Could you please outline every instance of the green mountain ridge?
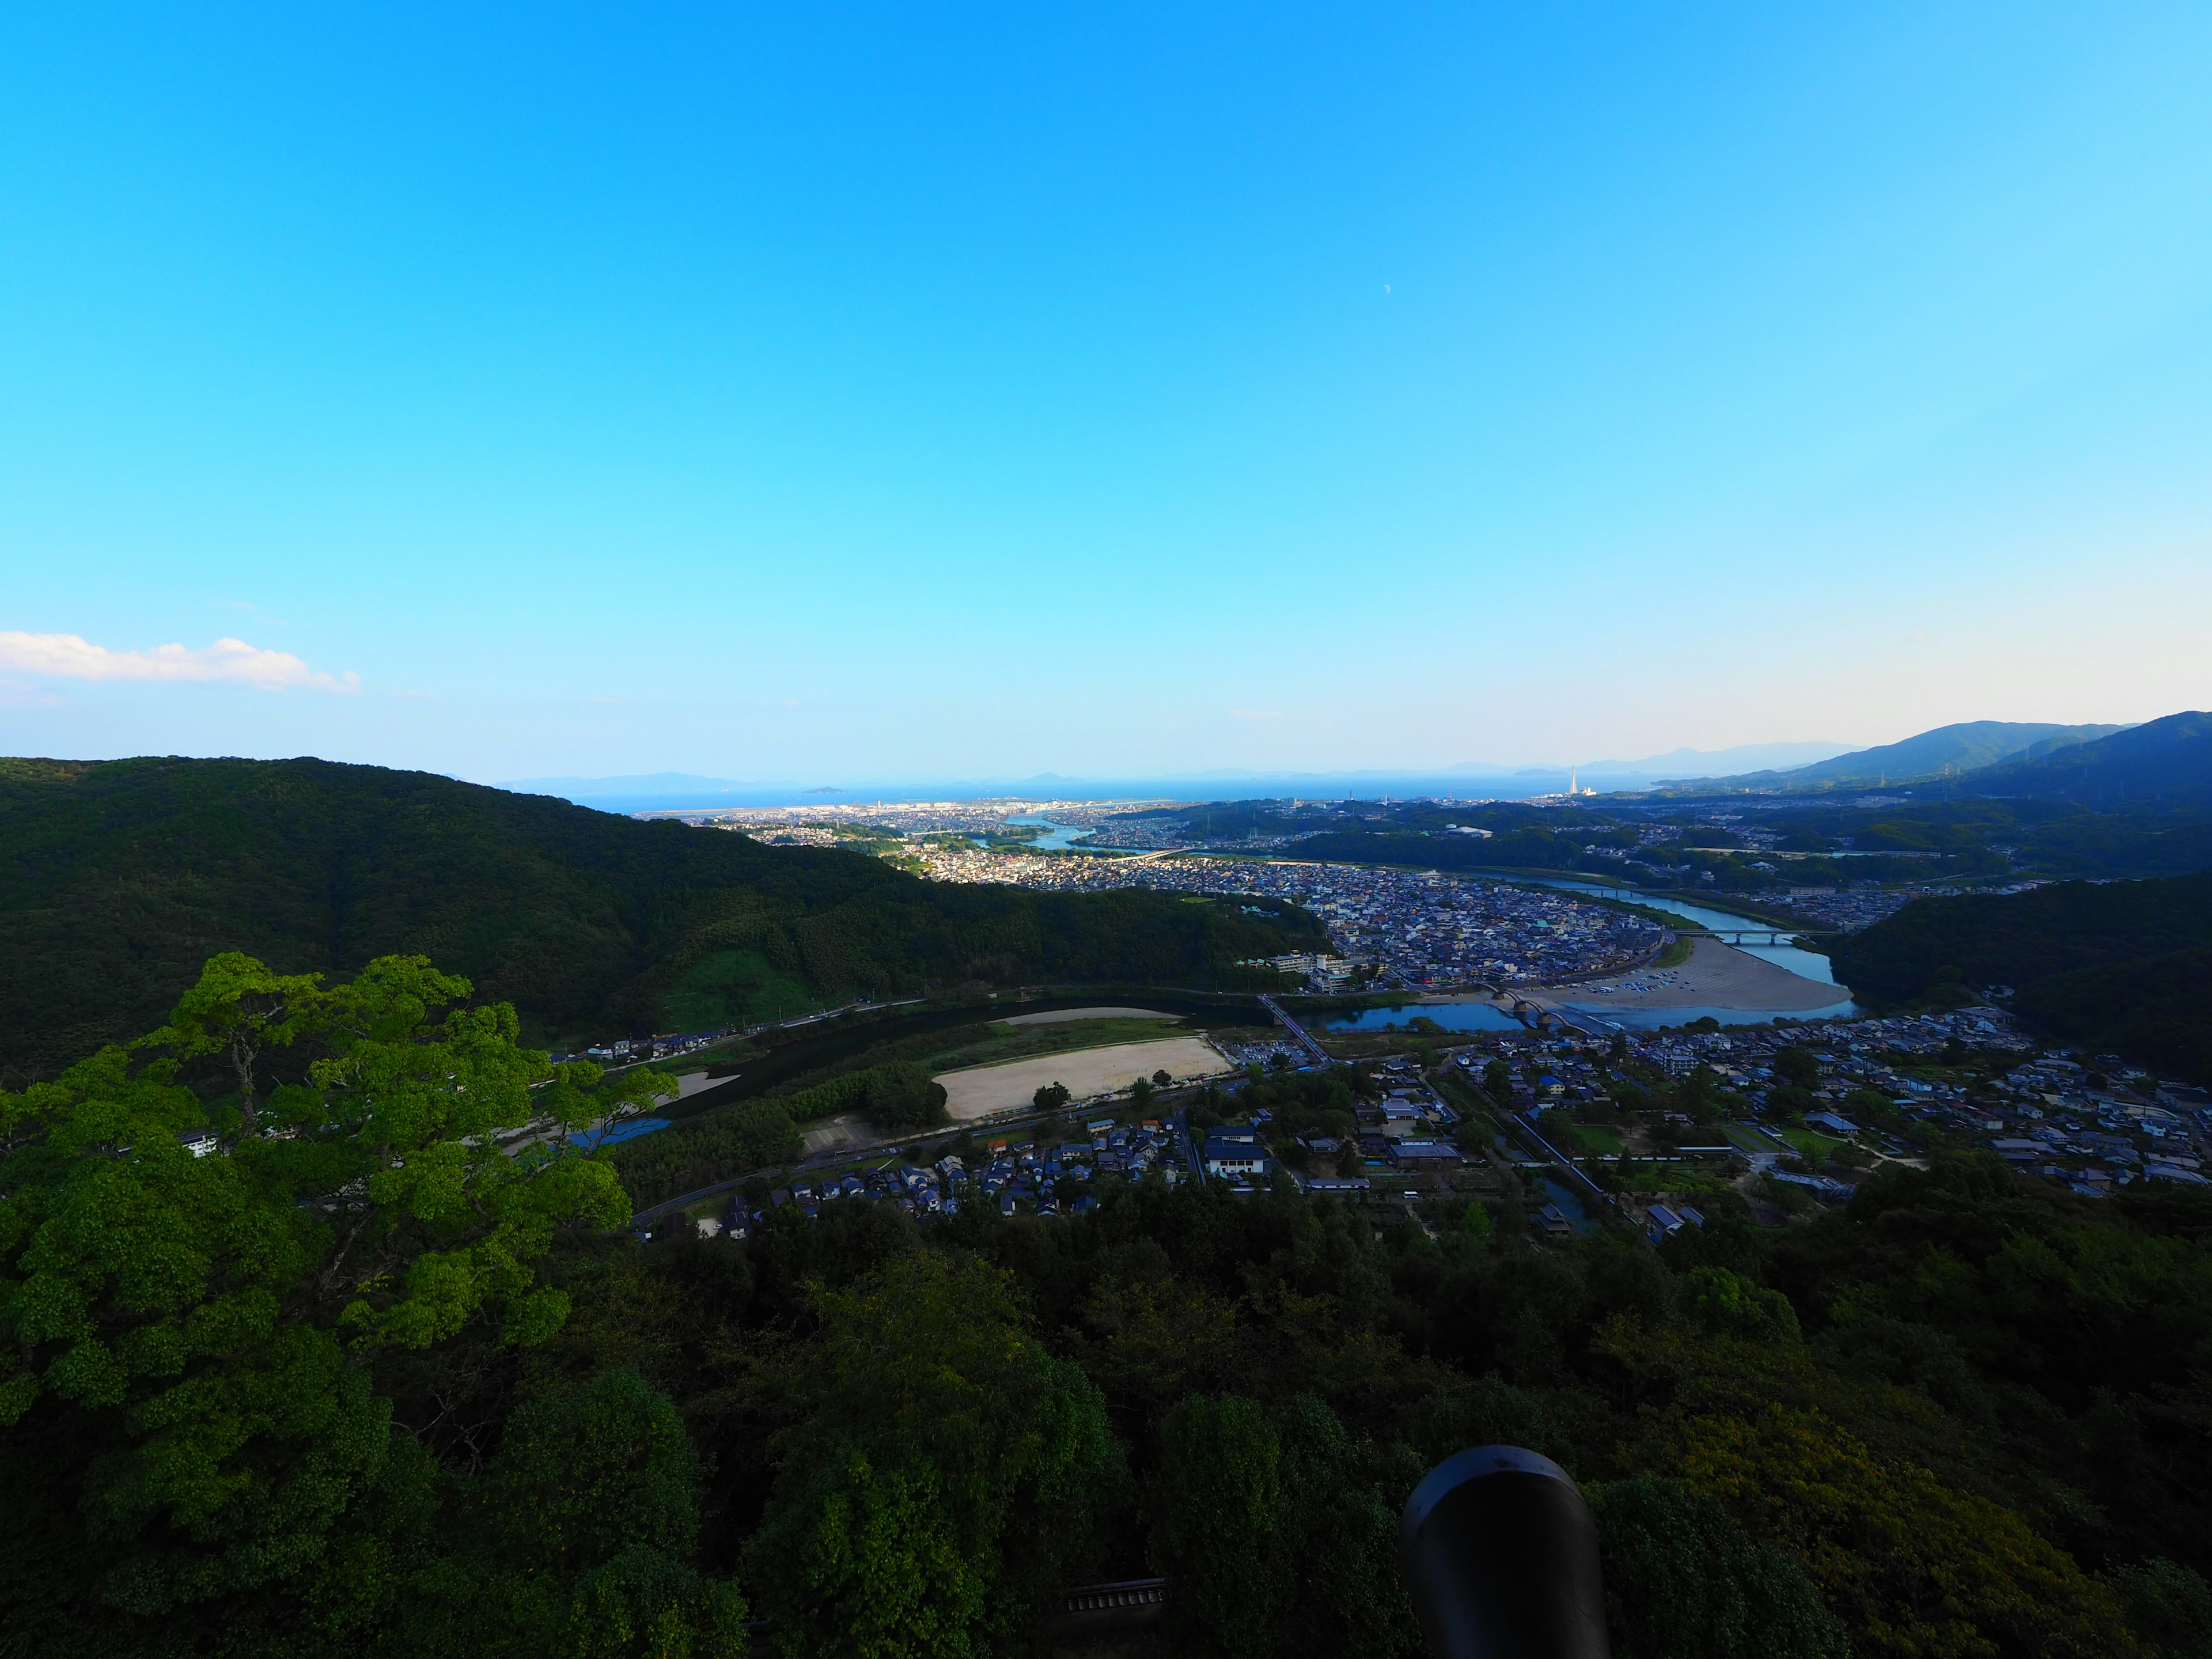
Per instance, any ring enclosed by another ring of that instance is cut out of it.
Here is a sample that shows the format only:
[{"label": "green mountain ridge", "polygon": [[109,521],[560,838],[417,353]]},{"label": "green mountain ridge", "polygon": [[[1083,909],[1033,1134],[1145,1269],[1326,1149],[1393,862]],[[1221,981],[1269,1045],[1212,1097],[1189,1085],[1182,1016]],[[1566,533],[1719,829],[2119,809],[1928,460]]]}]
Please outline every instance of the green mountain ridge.
[{"label": "green mountain ridge", "polygon": [[1273,978],[1232,964],[1313,945],[1322,936],[1311,918],[1285,905],[1258,916],[1241,907],[1143,890],[1082,896],[927,883],[878,859],[833,849],[766,847],[738,834],[635,820],[423,774],[321,762],[148,758],[103,763],[0,759],[0,1076],[18,1087],[109,1042],[156,1026],[210,954],[242,950],[286,972],[349,973],[380,954],[419,951],[472,980],[480,1000],[513,1001],[537,1042],[719,1026],[803,1012],[821,1002],[946,990],[973,982],[1160,983],[1219,989]]},{"label": "green mountain ridge", "polygon": [[2201,804],[2212,800],[2212,713],[2185,711],[2124,729],[2096,741],[2022,754],[1976,775],[1969,781],[1983,793],[2057,799],[2080,805],[2119,807],[2154,804]]},{"label": "green mountain ridge", "polygon": [[1864,785],[1898,785],[1942,776],[1958,776],[1997,764],[2102,739],[2128,728],[2110,725],[2064,725],[1995,721],[1961,722],[1933,729],[1890,744],[1881,745],[1790,769],[1765,771],[1700,781],[1732,788],[1796,790]]}]

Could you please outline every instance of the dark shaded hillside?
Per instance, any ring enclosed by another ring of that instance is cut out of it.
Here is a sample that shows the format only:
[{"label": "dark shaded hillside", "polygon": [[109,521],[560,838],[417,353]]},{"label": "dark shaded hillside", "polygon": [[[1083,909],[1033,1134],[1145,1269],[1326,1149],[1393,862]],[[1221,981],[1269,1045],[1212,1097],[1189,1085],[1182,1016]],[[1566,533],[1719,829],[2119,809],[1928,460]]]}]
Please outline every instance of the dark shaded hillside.
[{"label": "dark shaded hillside", "polygon": [[2212,804],[2212,714],[2184,711],[2090,742],[2066,747],[2035,758],[1995,766],[1977,774],[1969,781],[1973,788],[1990,795],[2057,799],[2078,805],[2106,807],[2133,804]]},{"label": "dark shaded hillside", "polygon": [[1832,955],[1836,974],[1861,995],[1903,1000],[1942,994],[1948,988],[2003,984],[2016,987],[2018,1011],[2046,1030],[2196,1078],[2212,1073],[2212,871],[2171,878],[2107,883],[2063,882],[2021,894],[1924,898],[1841,944]]},{"label": "dark shaded hillside", "polygon": [[[2020,837],[2027,860],[2033,866],[2057,872],[2093,876],[2135,877],[2179,875],[2212,867],[2212,825],[2202,809],[2177,808],[2158,811],[2130,805],[2123,811],[2091,812],[2069,808],[2069,816],[2055,818]],[[2016,797],[2002,805],[2017,809],[2033,804]]]},{"label": "dark shaded hillside", "polygon": [[633,820],[422,774],[321,763],[143,759],[111,763],[0,761],[0,1071],[19,1084],[125,1035],[155,1026],[210,953],[242,949],[286,971],[349,972],[380,953],[422,952],[473,981],[482,999],[514,1001],[539,1039],[723,1024],[860,993],[883,996],[976,979],[1229,985],[1237,962],[1310,946],[1321,938],[1310,918],[1145,891],[1069,896],[927,884],[873,858],[830,849],[769,848],[729,833]]},{"label": "dark shaded hillside", "polygon": [[2058,1036],[2113,1050],[2156,1067],[2163,1074],[2200,1082],[2212,1081],[2212,948],[2196,948],[2051,975],[2021,988],[2015,1006],[2035,1025]]}]

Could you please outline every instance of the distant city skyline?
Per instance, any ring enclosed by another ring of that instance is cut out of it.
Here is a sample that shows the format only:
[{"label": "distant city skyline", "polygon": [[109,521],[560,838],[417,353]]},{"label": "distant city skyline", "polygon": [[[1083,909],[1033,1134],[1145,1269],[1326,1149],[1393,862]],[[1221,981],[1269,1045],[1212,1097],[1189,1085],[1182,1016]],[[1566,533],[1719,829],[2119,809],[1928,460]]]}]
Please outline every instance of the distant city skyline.
[{"label": "distant city skyline", "polygon": [[2126,723],[2212,704],[2212,12],[2181,3],[2028,6],[1372,9],[1142,3],[1100,12],[839,4],[793,10],[544,9],[241,7],[197,16],[21,8],[0,21],[0,750],[62,757],[313,754],[490,781],[680,772],[729,779],[1098,778],[1520,767],[1816,739],[1864,747],[1962,720]]}]

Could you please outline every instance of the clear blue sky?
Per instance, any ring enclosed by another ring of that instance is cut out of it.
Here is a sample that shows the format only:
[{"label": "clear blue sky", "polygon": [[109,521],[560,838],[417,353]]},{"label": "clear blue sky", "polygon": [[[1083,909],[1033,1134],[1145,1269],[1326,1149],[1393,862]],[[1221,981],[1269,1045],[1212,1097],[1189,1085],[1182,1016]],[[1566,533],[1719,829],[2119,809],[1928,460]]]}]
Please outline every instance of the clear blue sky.
[{"label": "clear blue sky", "polygon": [[307,753],[496,777],[680,769],[744,778],[840,779],[1570,760],[1800,738],[1880,742],[1953,719],[2136,720],[2212,699],[2212,12],[2200,3],[1526,6],[474,6],[13,7],[0,23],[0,742],[14,754]]}]

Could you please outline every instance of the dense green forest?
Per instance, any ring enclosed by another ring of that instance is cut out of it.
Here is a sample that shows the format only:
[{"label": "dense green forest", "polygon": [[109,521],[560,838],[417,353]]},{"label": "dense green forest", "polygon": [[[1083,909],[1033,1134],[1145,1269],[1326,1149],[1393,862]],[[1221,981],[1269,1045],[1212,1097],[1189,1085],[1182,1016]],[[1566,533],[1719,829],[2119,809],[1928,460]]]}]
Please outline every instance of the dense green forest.
[{"label": "dense green forest", "polygon": [[0,915],[10,948],[0,956],[0,1078],[16,1084],[157,1023],[210,954],[246,951],[286,971],[349,972],[388,951],[425,951],[520,1012],[527,1033],[554,1046],[580,1038],[720,1027],[862,995],[910,995],[977,982],[1152,983],[1212,988],[1270,978],[1233,965],[1322,943],[1313,920],[1288,907],[1211,901],[1134,890],[1088,896],[926,883],[877,859],[841,850],[764,847],[740,835],[635,820],[422,774],[322,763],[144,759],[103,763],[0,761]]},{"label": "dense green forest", "polygon": [[[1801,1227],[1762,1231],[1723,1203],[1656,1252],[1625,1233],[1538,1242],[1520,1200],[1432,1206],[1426,1224],[1295,1194],[1103,1182],[1088,1216],[1004,1220],[987,1206],[924,1224],[879,1204],[777,1213],[749,1239],[636,1243],[612,1162],[543,1142],[510,1158],[492,1136],[535,1114],[569,1128],[644,1104],[638,1090],[522,1048],[516,1018],[417,960],[386,960],[337,988],[222,958],[156,1033],[0,1103],[0,1656],[737,1656],[762,1636],[787,1656],[1021,1654],[1033,1645],[1030,1609],[1057,1588],[1155,1571],[1173,1580],[1162,1654],[1407,1656],[1416,1641],[1396,1564],[1394,1514],[1423,1468],[1463,1445],[1505,1440],[1558,1458],[1592,1497],[1620,1659],[1735,1656],[2201,1656],[2212,1650],[2212,1198],[2170,1188],[2089,1203],[1970,1155],[1871,1177],[1845,1211]],[[1204,1112],[1340,1117],[1371,1084],[1346,1070],[1256,1080]],[[178,1134],[205,1121],[224,1144],[196,1158]]]},{"label": "dense green forest", "polygon": [[2110,1048],[2191,1081],[2212,1081],[2212,871],[2191,876],[2134,881],[2057,883],[2019,894],[1925,897],[1838,945],[1831,955],[1838,974],[1861,995],[1895,1000],[1954,996],[1995,984],[2014,988],[2017,1010],[2041,1030],[2099,1048]]},{"label": "dense green forest", "polygon": [[[1762,814],[1759,821],[1780,830],[1786,850],[1820,852],[1850,847],[1862,853],[1943,853],[1949,861],[1933,871],[1901,866],[1893,874],[1994,873],[2014,867],[2061,877],[2180,875],[2212,866],[2212,817],[2202,809],[2157,808],[2149,802],[2115,810],[2091,811],[2061,802],[1975,798],[1953,800],[1929,799],[1873,808],[1823,804]],[[1876,861],[1858,859],[1852,870],[1870,870]]]}]

